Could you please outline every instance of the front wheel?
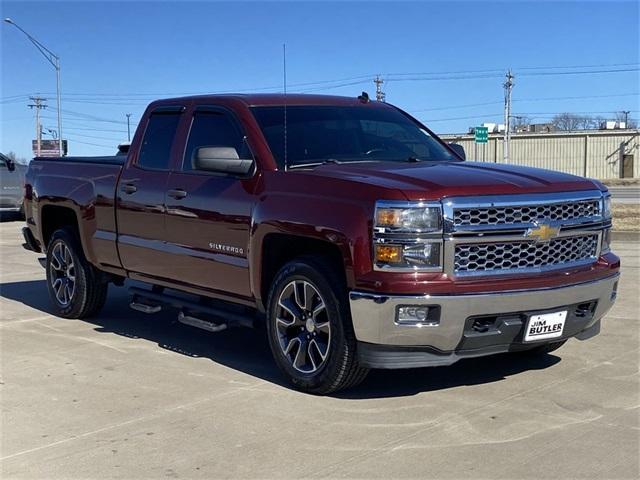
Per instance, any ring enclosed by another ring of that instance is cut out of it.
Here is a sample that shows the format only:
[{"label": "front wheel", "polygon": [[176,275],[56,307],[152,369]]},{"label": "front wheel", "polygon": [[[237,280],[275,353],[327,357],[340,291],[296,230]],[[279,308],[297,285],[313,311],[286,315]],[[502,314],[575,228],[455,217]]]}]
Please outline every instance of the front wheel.
[{"label": "front wheel", "polygon": [[108,285],[104,280],[102,274],[86,260],[79,241],[73,231],[68,229],[61,229],[54,232],[47,248],[46,265],[47,286],[51,301],[54,306],[56,315],[66,318],[85,318],[97,314],[102,308],[106,300]]},{"label": "front wheel", "polygon": [[268,302],[267,333],[273,356],[278,366],[296,388],[313,394],[326,394],[356,385],[365,378],[368,371],[358,365],[355,338],[345,297],[346,287],[335,271],[325,265],[329,263],[315,257],[306,257],[288,263],[279,272],[271,289]]}]

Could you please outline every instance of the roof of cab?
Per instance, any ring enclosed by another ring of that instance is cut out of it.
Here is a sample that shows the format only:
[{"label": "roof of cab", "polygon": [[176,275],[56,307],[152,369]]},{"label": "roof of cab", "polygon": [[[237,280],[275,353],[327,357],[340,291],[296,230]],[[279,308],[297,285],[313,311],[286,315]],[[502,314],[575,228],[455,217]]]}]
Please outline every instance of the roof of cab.
[{"label": "roof of cab", "polygon": [[352,97],[327,95],[305,94],[289,94],[285,95],[281,93],[270,93],[266,94],[219,94],[190,96],[159,100],[153,103],[160,104],[164,103],[189,102],[194,101],[199,103],[203,103],[221,101],[238,101],[250,106],[273,106],[292,105],[361,105],[365,103],[378,104],[385,105],[381,102],[374,101],[364,102],[356,96]]}]

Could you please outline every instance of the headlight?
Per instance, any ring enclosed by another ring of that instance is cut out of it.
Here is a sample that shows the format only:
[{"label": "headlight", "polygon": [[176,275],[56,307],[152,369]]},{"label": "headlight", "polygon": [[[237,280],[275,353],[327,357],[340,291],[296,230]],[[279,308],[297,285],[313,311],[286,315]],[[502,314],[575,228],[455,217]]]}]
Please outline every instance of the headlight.
[{"label": "headlight", "polygon": [[376,209],[376,227],[398,231],[408,231],[421,233],[430,232],[436,232],[441,230],[441,206],[425,206],[418,204],[409,207],[391,206],[387,204],[381,204]]},{"label": "headlight", "polygon": [[611,195],[607,194],[607,195],[603,197],[603,208],[602,215],[603,213],[603,218],[608,219],[612,218],[611,203]]},{"label": "headlight", "polygon": [[611,249],[611,228],[605,228],[602,233],[601,254],[608,253]]},{"label": "headlight", "polygon": [[384,202],[377,202],[375,214],[373,246],[374,268],[378,270],[397,271],[442,271],[443,242],[442,231],[442,209],[440,203],[434,203]]}]

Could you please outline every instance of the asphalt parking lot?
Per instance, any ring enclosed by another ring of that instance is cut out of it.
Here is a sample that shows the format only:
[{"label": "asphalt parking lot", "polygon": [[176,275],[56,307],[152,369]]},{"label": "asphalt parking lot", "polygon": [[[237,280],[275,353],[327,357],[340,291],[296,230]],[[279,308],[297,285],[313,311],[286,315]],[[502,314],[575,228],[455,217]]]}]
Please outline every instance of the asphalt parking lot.
[{"label": "asphalt parking lot", "polygon": [[0,222],[1,458],[1,478],[279,478],[322,477],[391,478],[634,478],[640,476],[639,373],[640,251],[637,243],[619,241],[614,247],[624,263],[618,303],[603,322],[602,334],[586,342],[572,340],[560,350],[534,361],[514,354],[461,362],[450,367],[402,371],[374,371],[362,386],[333,397],[314,397],[291,390],[282,382],[259,331],[237,329],[211,334],[176,323],[173,311],[151,316],[129,310],[126,288],[112,288],[107,306],[99,317],[84,321],[60,319],[50,315],[43,270],[34,254],[21,249],[20,222]]}]

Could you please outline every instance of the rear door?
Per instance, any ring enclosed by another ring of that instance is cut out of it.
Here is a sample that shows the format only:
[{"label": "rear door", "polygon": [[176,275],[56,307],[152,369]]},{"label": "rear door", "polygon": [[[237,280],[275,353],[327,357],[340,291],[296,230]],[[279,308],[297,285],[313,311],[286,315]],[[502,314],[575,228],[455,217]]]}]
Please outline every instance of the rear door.
[{"label": "rear door", "polygon": [[118,244],[121,261],[124,268],[131,272],[159,278],[172,278],[172,268],[169,255],[166,248],[165,201],[169,172],[174,160],[174,148],[176,133],[184,108],[180,106],[165,106],[154,110],[149,117],[138,152],[132,152],[132,156],[125,166],[117,188],[117,208]]},{"label": "rear door", "polygon": [[234,147],[242,159],[251,157],[241,125],[230,111],[215,106],[197,107],[192,113],[191,124],[181,165],[170,174],[167,191],[167,238],[173,258],[172,263],[176,277],[188,284],[216,291],[223,296],[251,298],[250,283],[247,255],[252,208],[255,200],[253,193],[254,178],[251,174],[245,178],[197,170],[193,162],[194,152],[200,146]]}]

